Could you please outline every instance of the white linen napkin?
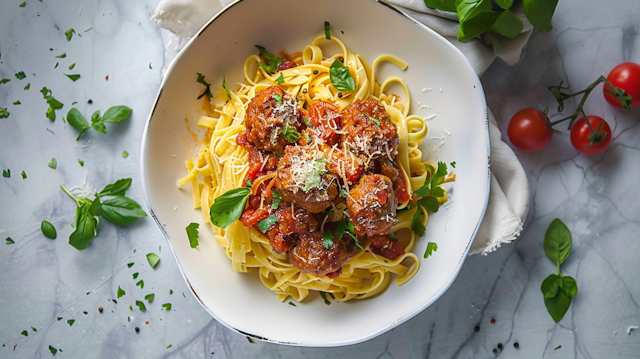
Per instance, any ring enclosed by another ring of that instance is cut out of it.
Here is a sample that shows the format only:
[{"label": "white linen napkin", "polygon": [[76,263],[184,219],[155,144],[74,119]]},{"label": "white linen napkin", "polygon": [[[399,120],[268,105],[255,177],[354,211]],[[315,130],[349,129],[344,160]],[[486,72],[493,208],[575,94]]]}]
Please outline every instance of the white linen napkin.
[{"label": "white linen napkin", "polygon": [[[491,192],[485,216],[475,240],[470,250],[470,254],[482,253],[484,256],[518,237],[523,228],[524,221],[528,212],[529,200],[529,185],[524,169],[510,147],[501,140],[502,136],[493,113],[489,110],[491,149]],[[520,5],[511,9],[525,24],[523,32],[512,40],[500,35],[488,33],[463,44],[457,40],[458,26],[457,14],[428,9],[423,0],[385,0],[403,12],[429,27],[452,42],[469,60],[480,77],[498,56],[510,65],[518,62],[522,49],[526,44],[532,32],[533,28],[524,15]],[[161,0],[151,19],[156,26],[170,30],[180,38],[191,37],[214,15],[221,9],[220,5],[227,6],[235,0],[207,0]]]}]

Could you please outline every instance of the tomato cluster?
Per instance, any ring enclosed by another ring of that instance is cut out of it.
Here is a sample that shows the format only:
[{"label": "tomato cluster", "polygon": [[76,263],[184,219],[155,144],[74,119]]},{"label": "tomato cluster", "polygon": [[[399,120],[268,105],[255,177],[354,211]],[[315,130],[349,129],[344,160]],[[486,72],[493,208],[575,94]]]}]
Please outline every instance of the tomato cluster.
[{"label": "tomato cluster", "polygon": [[[567,89],[561,85],[549,87],[559,103],[558,112],[562,111],[564,107],[564,100],[579,95],[583,95],[583,99],[573,115],[554,122],[550,121],[545,111],[532,108],[527,108],[519,111],[512,118],[509,124],[507,133],[512,145],[525,152],[536,152],[541,150],[549,144],[554,132],[561,133],[552,127],[566,120],[571,120],[569,127],[571,143],[577,151],[589,155],[601,153],[608,148],[612,140],[612,131],[606,120],[597,116],[587,116],[582,107],[588,95],[599,83],[604,82],[603,94],[606,100],[610,105],[627,110],[640,107],[640,64],[627,62],[616,66],[605,79],[603,76],[586,89],[574,94],[568,94],[561,91]],[[582,116],[579,120],[577,116]]]}]

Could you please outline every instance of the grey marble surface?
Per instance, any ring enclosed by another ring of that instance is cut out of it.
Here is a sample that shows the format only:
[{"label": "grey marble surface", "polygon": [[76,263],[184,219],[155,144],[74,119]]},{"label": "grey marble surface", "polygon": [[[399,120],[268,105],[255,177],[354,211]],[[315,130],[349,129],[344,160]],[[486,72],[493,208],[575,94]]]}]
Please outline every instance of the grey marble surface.
[{"label": "grey marble surface", "polygon": [[[0,121],[0,168],[11,170],[11,178],[0,179],[0,358],[29,358],[50,357],[49,345],[61,350],[54,357],[65,358],[480,358],[640,358],[640,330],[627,335],[627,327],[640,324],[640,241],[640,203],[638,193],[640,135],[638,110],[625,112],[611,108],[597,91],[588,102],[587,113],[605,117],[614,129],[614,142],[605,154],[589,157],[575,153],[567,137],[556,136],[549,147],[537,154],[518,153],[531,183],[531,209],[521,238],[486,257],[470,256],[450,290],[430,308],[394,330],[362,344],[330,349],[289,347],[251,342],[214,321],[190,294],[159,230],[148,217],[126,228],[105,223],[89,248],[80,252],[67,244],[76,205],[58,188],[87,182],[98,189],[122,177],[134,178],[128,195],[141,203],[139,148],[144,122],[169,60],[175,55],[175,48],[165,48],[172,36],[153,27],[148,20],[159,0],[27,1],[26,7],[18,7],[22,0],[3,0],[0,4],[0,77],[12,80],[0,86],[0,107],[7,107],[12,115]],[[489,104],[504,131],[512,114],[522,108],[548,105],[555,116],[554,100],[546,88],[563,78],[575,89],[582,88],[622,61],[640,62],[640,2],[632,0],[562,0],[559,5],[551,34],[535,33],[519,64],[510,67],[497,60],[482,78]],[[544,254],[542,244],[547,225],[559,216],[573,232],[574,248],[562,271],[577,278],[580,291],[563,320],[555,325],[544,307],[539,285],[556,267]],[[62,121],[73,102],[84,115],[122,103],[134,109],[131,119],[108,126],[108,135],[91,131],[76,143],[77,132]],[[45,116],[47,106],[39,90],[46,85],[64,105],[52,123]],[[43,237],[39,223],[46,218],[59,230],[55,241]],[[156,297],[144,313],[128,306],[152,292]],[[153,270],[144,257],[151,251],[162,257],[159,265]],[[77,31],[70,42],[65,39],[64,31],[72,27]],[[144,289],[136,287],[133,272],[146,283]],[[128,294],[114,303],[119,286]],[[53,156],[58,160],[57,170],[46,166]],[[19,81],[13,74],[23,70],[28,77]],[[76,83],[63,74],[82,74]],[[172,303],[172,311],[161,310],[162,303]],[[494,356],[493,351],[501,343],[504,349]],[[4,237],[11,237],[16,244],[5,244]],[[123,159],[123,149],[131,155]],[[66,58],[54,57],[65,52]]]}]

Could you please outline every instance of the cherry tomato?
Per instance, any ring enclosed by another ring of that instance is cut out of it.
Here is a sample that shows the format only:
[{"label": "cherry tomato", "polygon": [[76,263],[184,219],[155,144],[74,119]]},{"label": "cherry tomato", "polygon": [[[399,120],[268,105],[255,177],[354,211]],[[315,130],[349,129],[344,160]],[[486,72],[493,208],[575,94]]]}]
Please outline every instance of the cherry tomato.
[{"label": "cherry tomato", "polygon": [[526,108],[516,113],[512,118],[508,127],[508,136],[512,144],[524,152],[536,152],[541,150],[548,145],[552,138],[552,132],[548,129],[546,116],[538,109],[530,108]]},{"label": "cherry tomato", "polygon": [[[588,116],[588,119],[594,131],[597,131],[602,122],[602,127],[600,128],[601,136],[599,139],[592,136],[592,131],[584,117],[577,120],[574,124],[571,130],[570,137],[573,146],[580,152],[589,155],[597,154],[602,152],[608,148],[612,140],[612,132],[610,127],[606,121],[602,118],[597,116]],[[593,139],[594,144],[589,145]]]},{"label": "cherry tomato", "polygon": [[[614,68],[607,77],[607,80],[614,86],[623,90],[632,97],[632,108],[640,107],[640,65],[632,62],[627,62],[619,65]],[[611,105],[618,108],[622,108],[621,102],[605,90],[612,90],[606,83],[603,91],[606,101]]]}]

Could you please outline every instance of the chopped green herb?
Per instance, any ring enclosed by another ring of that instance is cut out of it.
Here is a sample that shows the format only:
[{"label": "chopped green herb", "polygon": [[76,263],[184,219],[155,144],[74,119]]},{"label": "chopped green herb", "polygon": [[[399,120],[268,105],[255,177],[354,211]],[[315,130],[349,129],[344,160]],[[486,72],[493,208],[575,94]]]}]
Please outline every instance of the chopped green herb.
[{"label": "chopped green herb", "polygon": [[141,311],[146,311],[146,307],[143,302],[137,300],[135,304],[138,306]]},{"label": "chopped green herb", "polygon": [[37,332],[37,329],[33,327],[30,328],[34,331],[32,332]]},{"label": "chopped green herb", "polygon": [[66,57],[66,53],[63,53],[57,56],[55,57],[58,58],[64,58]]},{"label": "chopped green herb", "polygon": [[258,222],[258,227],[262,233],[266,233],[269,228],[278,221],[278,217],[274,215],[271,215],[265,219]]},{"label": "chopped green herb", "polygon": [[242,187],[228,191],[216,199],[210,209],[211,216],[210,214],[211,223],[221,228],[225,228],[229,225],[237,220],[242,214],[251,191],[250,188]]},{"label": "chopped green herb", "polygon": [[197,99],[201,99],[205,94],[210,102],[212,95],[210,88],[211,84],[205,80],[205,76],[199,73],[197,73],[198,77],[197,78],[197,82],[202,84],[206,87],[204,91],[201,95],[199,95]]},{"label": "chopped green herb", "polygon": [[398,239],[396,235],[392,232],[391,233],[390,231],[389,236],[393,241],[398,241]]},{"label": "chopped green herb", "polygon": [[129,154],[125,149],[122,153],[122,157],[124,158],[128,158]]},{"label": "chopped green herb", "polygon": [[282,62],[283,60],[279,58],[275,55],[268,52],[263,46],[255,45],[264,57],[269,60],[269,65],[263,62],[259,62],[259,66],[267,73],[274,73],[277,71],[278,67]]},{"label": "chopped green herb", "polygon": [[26,78],[25,72],[21,71],[17,73],[16,72],[15,77],[20,80],[21,80],[25,78]]},{"label": "chopped green herb", "polygon": [[47,164],[50,168],[55,169],[57,168],[57,160],[54,158],[52,158],[50,162]]},{"label": "chopped green herb", "polygon": [[15,105],[19,105],[22,103],[18,100],[17,100],[12,103]]},{"label": "chopped green herb", "polygon": [[28,336],[28,333],[25,329],[24,331],[20,333],[24,336]]},{"label": "chopped green herb", "polygon": [[[75,102],[72,102],[72,106],[73,105],[77,104],[77,101],[73,101]],[[63,120],[64,122],[64,118],[63,116]]]},{"label": "chopped green herb", "polygon": [[252,338],[248,337],[247,336],[248,341],[252,344],[256,344],[255,343]]},{"label": "chopped green herb", "polygon": [[323,233],[323,246],[325,249],[329,249],[333,248],[334,244],[333,237],[334,239],[333,233],[332,235],[331,231],[327,231]]},{"label": "chopped green herb", "polygon": [[1,108],[0,106],[0,118],[8,118],[10,114],[10,112],[8,112],[7,108]]},{"label": "chopped green herb", "polygon": [[[277,105],[281,105],[282,103],[282,96],[277,94],[275,94],[274,97],[275,98],[277,103],[279,104]],[[287,124],[288,126],[288,123]]]},{"label": "chopped green herb", "polygon": [[129,307],[131,311],[133,310],[132,307],[132,305],[129,306]]},{"label": "chopped green herb", "polygon": [[198,232],[199,224],[197,223],[190,223],[186,228],[187,235],[190,243],[191,248],[195,248],[197,247],[199,243],[198,238]]},{"label": "chopped green herb", "polygon": [[140,286],[141,289],[145,288],[144,287],[144,282],[145,281],[141,280],[135,284],[137,285],[135,286]]},{"label": "chopped green herb", "polygon": [[59,321],[63,319],[63,317],[57,317],[58,322]]},{"label": "chopped green herb", "polygon": [[541,283],[541,290],[543,294],[545,305],[549,313],[555,322],[559,322],[563,317],[571,305],[572,299],[578,294],[578,286],[576,280],[572,277],[563,275],[560,270],[561,265],[569,255],[572,248],[572,236],[570,230],[560,219],[556,218],[550,225],[545,235],[544,246],[544,250],[546,254],[551,260],[557,264],[558,270],[558,274],[551,274]]},{"label": "chopped green herb", "polygon": [[173,293],[173,291],[171,288],[170,290],[170,295],[174,294]]},{"label": "chopped green herb", "polygon": [[149,64],[149,69],[152,69],[151,62]]},{"label": "chopped green herb", "polygon": [[284,137],[289,143],[293,143],[297,142],[300,138],[301,137],[300,133],[296,131],[296,129],[287,122],[284,129],[282,133]]},{"label": "chopped green herb", "polygon": [[227,77],[223,76],[223,81],[222,86],[225,91],[226,95],[229,101],[230,99],[231,101],[231,97],[230,92],[226,84],[226,78]]},{"label": "chopped green herb", "polygon": [[78,158],[77,160],[80,165],[83,166],[84,166],[84,161],[82,161],[82,160]]},{"label": "chopped green herb", "polygon": [[428,242],[428,245],[424,255],[424,259],[425,259],[433,254],[433,252],[436,252],[438,248],[437,244],[432,242]]},{"label": "chopped green herb", "polygon": [[329,305],[332,303],[327,299],[326,294],[325,292],[321,291],[320,294],[323,299],[325,304],[328,305]]},{"label": "chopped green herb", "polygon": [[347,225],[347,221],[343,220],[341,220],[336,227],[334,231],[334,236],[335,240],[341,240],[345,233]]},{"label": "chopped green herb", "polygon": [[183,297],[186,298],[186,294],[185,296],[184,292],[182,292]]},{"label": "chopped green herb", "polygon": [[10,79],[4,78],[1,80],[0,79],[0,84],[2,84],[6,83],[10,81]]},{"label": "chopped green herb", "polygon": [[68,67],[70,71],[71,70],[75,67],[76,63],[73,63]]},{"label": "chopped green herb", "polygon": [[126,293],[119,285],[117,293],[117,298],[119,298],[125,295]]},{"label": "chopped green herb", "polygon": [[272,199],[271,206],[274,210],[278,209],[279,204],[283,201],[283,197],[277,192],[273,191],[275,192],[272,192]]},{"label": "chopped green herb", "polygon": [[24,90],[29,90],[30,88],[30,83],[28,83],[24,88]]},{"label": "chopped green herb", "polygon": [[287,303],[291,306],[297,307],[297,305],[290,301]]},{"label": "chopped green herb", "polygon": [[6,240],[6,244],[14,244],[15,242],[9,237],[7,237]]},{"label": "chopped green herb", "polygon": [[168,349],[172,347],[172,344],[171,344],[167,346],[167,350]]},{"label": "chopped green herb", "polygon": [[26,179],[27,178],[27,174],[26,176],[25,170],[24,172],[23,170],[21,174],[23,179]]},{"label": "chopped green herb", "polygon": [[49,344],[49,349],[53,356],[54,355],[56,354],[58,350],[50,345]]},{"label": "chopped green herb", "polygon": [[367,117],[377,125],[380,126],[380,121],[378,119],[374,118],[371,116],[367,115]]},{"label": "chopped green herb", "polygon": [[282,72],[280,72],[280,76],[275,80],[278,84],[283,84],[285,81],[284,77]]},{"label": "chopped green herb", "polygon": [[558,346],[553,350],[557,350],[562,348],[562,345],[560,345]]},{"label": "chopped green herb", "polygon": [[330,25],[328,21],[325,21],[324,23],[325,37],[328,41],[329,40],[331,39],[330,34]]},{"label": "chopped green herb", "polygon": [[75,321],[76,320],[70,319],[72,320],[68,320],[67,322],[69,326],[72,326]]},{"label": "chopped green herb", "polygon": [[454,161],[450,163],[450,164],[452,168],[456,168],[456,162]]},{"label": "chopped green herb", "polygon": [[348,198],[348,193],[345,189],[341,189],[340,194],[339,193],[340,197],[346,198],[347,196]]},{"label": "chopped green herb", "polygon": [[66,37],[67,41],[71,41],[69,40],[73,37],[72,36],[75,32],[75,30],[71,28],[71,29],[66,30],[64,33]]},{"label": "chopped green herb", "polygon": [[306,175],[305,180],[305,184],[302,191],[308,191],[313,188],[320,186],[322,180],[322,176],[326,173],[326,168],[327,158],[325,157],[320,159],[314,160],[313,169]]},{"label": "chopped green herb", "polygon": [[24,2],[20,4],[19,7],[25,7],[26,6],[26,2]]},{"label": "chopped green herb", "polygon": [[166,303],[161,306],[164,308],[166,309],[164,310],[170,311],[172,307],[171,303]]},{"label": "chopped green herb", "polygon": [[76,81],[82,76],[78,74],[71,75],[67,74],[63,74],[68,77],[73,81],[75,82]]},{"label": "chopped green herb", "polygon": [[134,262],[129,263],[127,264],[128,268],[131,268],[134,264]]},{"label": "chopped green herb", "polygon": [[139,274],[138,272],[132,274],[133,279],[137,279],[137,278]]},{"label": "chopped green herb", "polygon": [[43,220],[41,224],[41,230],[44,235],[48,238],[52,239],[56,239],[57,235],[55,227],[49,222],[45,220]]},{"label": "chopped green herb", "polygon": [[160,257],[157,255],[153,253],[148,253],[146,256],[150,266],[154,269],[160,260]]},{"label": "chopped green herb", "polygon": [[152,294],[149,294],[145,296],[145,300],[149,301],[148,302],[148,303],[152,303],[154,299],[154,293],[150,293]]},{"label": "chopped green herb", "polygon": [[85,33],[91,30],[93,28],[91,27],[89,28],[84,31]]},{"label": "chopped green herb", "polygon": [[60,64],[57,62],[54,67],[55,70],[58,66]]},{"label": "chopped green herb", "polygon": [[55,112],[55,110],[59,109],[63,107],[63,104],[56,100],[52,95],[52,91],[48,89],[45,87],[43,87],[40,92],[42,93],[44,98],[49,105],[49,107],[46,113],[46,117],[48,118],[52,121],[54,121],[56,117]]},{"label": "chopped green herb", "polygon": [[3,177],[8,178],[10,178],[10,169],[6,169],[8,170],[3,170]]},{"label": "chopped green herb", "polygon": [[343,64],[343,63],[336,59],[333,63],[330,68],[330,79],[332,84],[337,90],[347,92],[351,92],[355,91],[355,82],[350,72]]}]

